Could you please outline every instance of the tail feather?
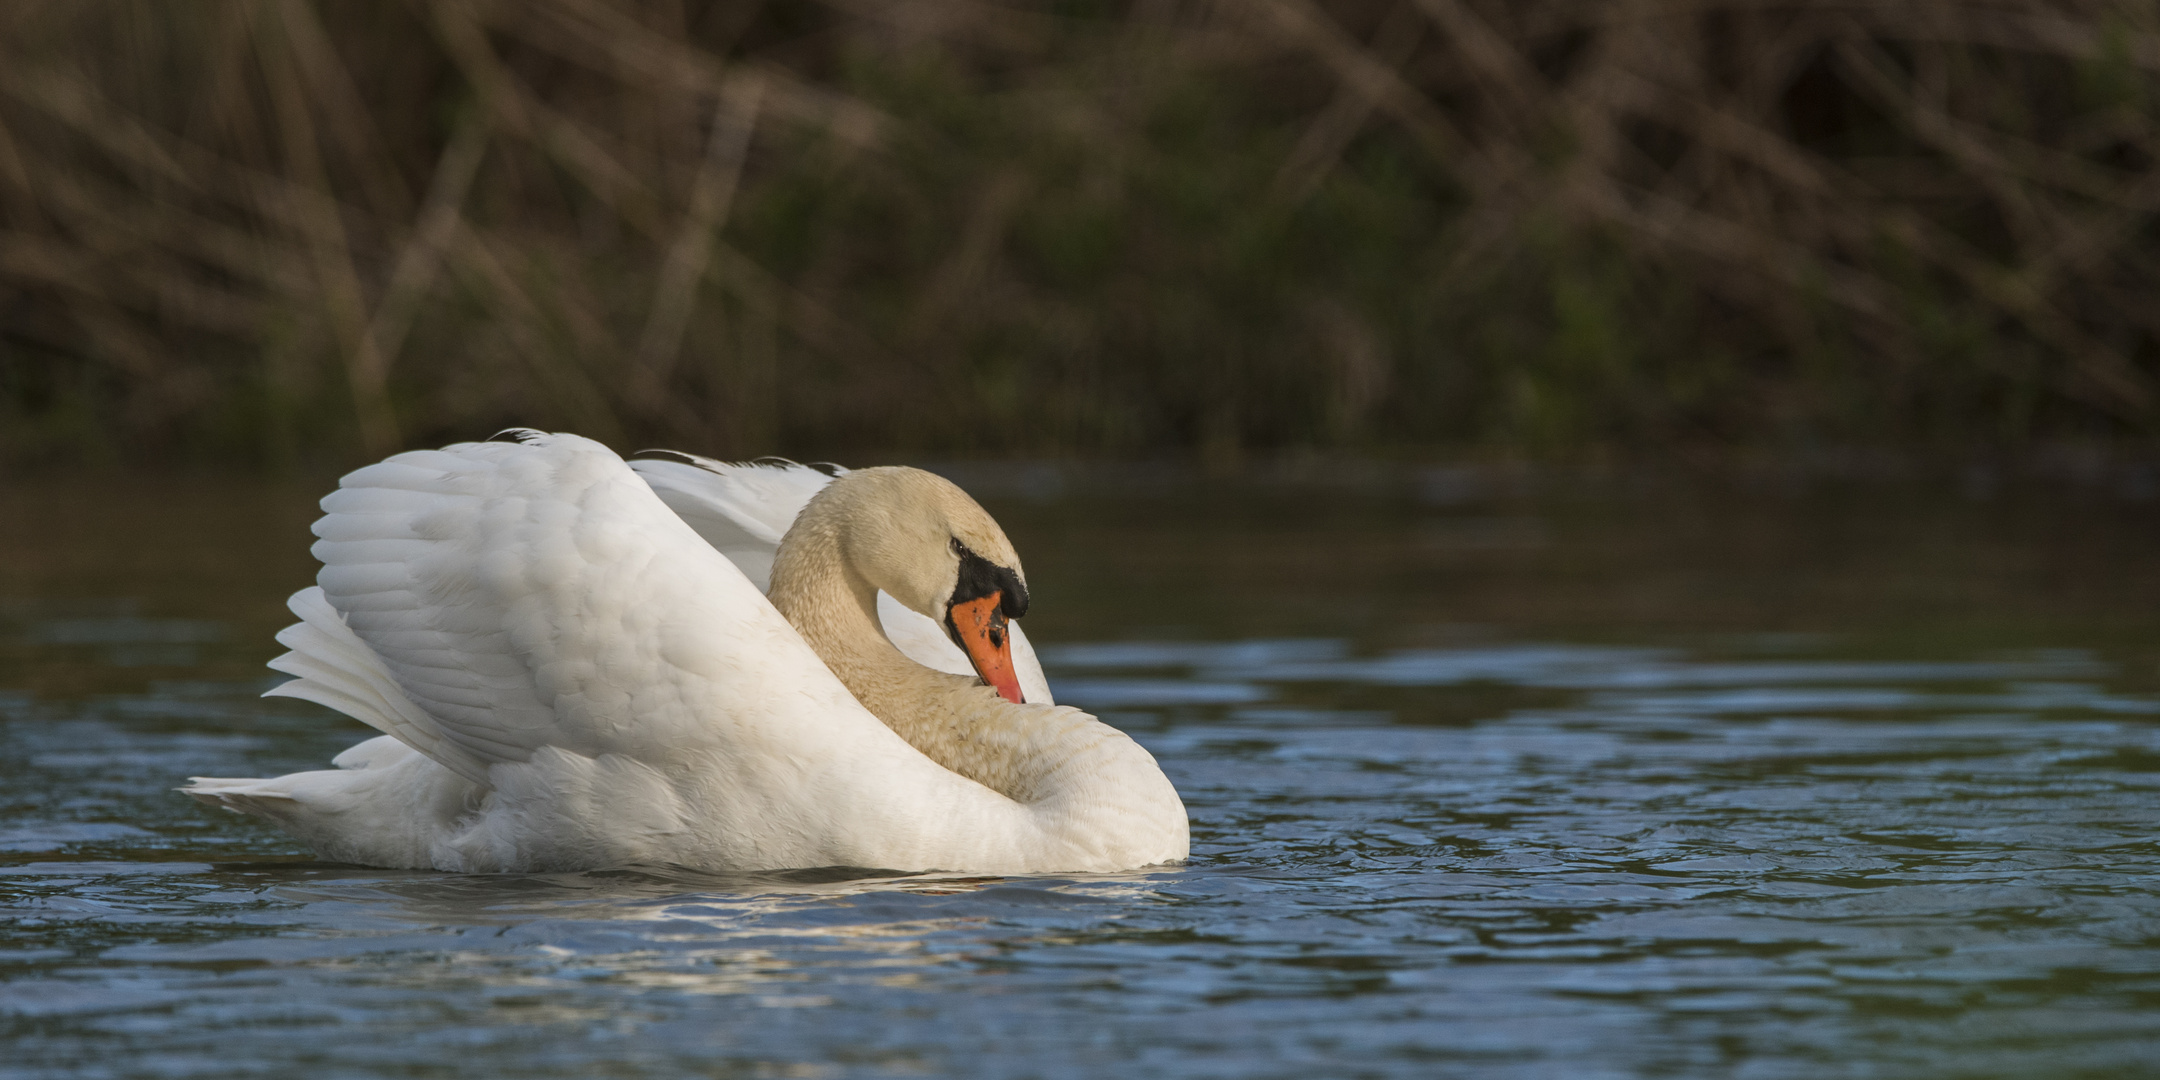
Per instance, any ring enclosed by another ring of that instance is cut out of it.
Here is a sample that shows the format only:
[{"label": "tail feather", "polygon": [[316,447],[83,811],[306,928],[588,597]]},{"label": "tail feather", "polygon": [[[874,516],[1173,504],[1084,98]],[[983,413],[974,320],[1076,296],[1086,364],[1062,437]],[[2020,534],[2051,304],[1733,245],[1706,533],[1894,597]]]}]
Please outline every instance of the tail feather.
[{"label": "tail feather", "polygon": [[255,778],[190,777],[190,786],[176,789],[204,804],[233,812],[265,819],[275,823],[288,819],[297,807],[291,794],[271,787],[272,781]]},{"label": "tail feather", "polygon": [[328,859],[391,866],[434,866],[432,849],[484,795],[485,789],[457,777],[391,736],[377,736],[336,756],[333,768],[264,779],[197,777],[179,791],[206,805],[264,820],[290,833]]}]

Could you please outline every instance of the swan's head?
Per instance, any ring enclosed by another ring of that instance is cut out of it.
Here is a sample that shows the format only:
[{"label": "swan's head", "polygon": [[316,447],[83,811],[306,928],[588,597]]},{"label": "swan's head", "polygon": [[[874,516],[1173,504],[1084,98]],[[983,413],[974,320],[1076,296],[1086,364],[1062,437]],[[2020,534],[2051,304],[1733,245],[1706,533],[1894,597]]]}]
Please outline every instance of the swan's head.
[{"label": "swan's head", "polygon": [[839,529],[843,556],[863,578],[907,607],[938,622],[967,655],[981,678],[1012,703],[1023,700],[1010,650],[1007,622],[1024,616],[1030,603],[1021,564],[1011,544],[994,519],[960,488],[935,474],[905,466],[854,470],[835,479],[813,502],[831,502],[835,511],[844,508]]}]

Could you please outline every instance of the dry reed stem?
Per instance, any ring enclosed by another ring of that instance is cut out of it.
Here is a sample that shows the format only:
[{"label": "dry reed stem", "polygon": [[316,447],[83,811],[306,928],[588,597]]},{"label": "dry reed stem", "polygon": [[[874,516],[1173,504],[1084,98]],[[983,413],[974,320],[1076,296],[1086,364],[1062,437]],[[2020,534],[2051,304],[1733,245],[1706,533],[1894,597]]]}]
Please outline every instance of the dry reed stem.
[{"label": "dry reed stem", "polygon": [[[1623,304],[1663,280],[1706,298],[1705,334],[1745,330],[1717,347],[1760,358],[1757,399],[1793,376],[1793,357],[1849,349],[1854,384],[1906,395],[1908,372],[2012,399],[2039,387],[2066,417],[2102,417],[2123,432],[2159,427],[2160,313],[2145,298],[2160,276],[2160,9],[2120,2],[1800,0],[1311,0],[1135,5],[1106,22],[975,0],[789,7],[819,30],[782,32],[753,13],[713,32],[624,0],[411,0],[400,10],[269,0],[202,13],[121,1],[19,4],[0,12],[0,289],[24,299],[0,333],[109,379],[114,407],[156,440],[224,389],[260,380],[270,409],[305,398],[342,417],[361,453],[381,452],[416,432],[538,412],[608,437],[768,440],[792,423],[903,432],[878,411],[1011,413],[1012,388],[1094,387],[1056,423],[1155,424],[1147,438],[1236,447],[1305,424],[1312,438],[1429,432],[1405,386],[1505,413],[1509,384],[1542,361],[1514,351],[1415,366],[1435,332],[1478,334],[1476,312],[1441,332],[1419,318],[1543,258],[1547,279],[1489,318],[1538,332],[1579,258],[1611,259]],[[1263,234],[1377,195],[1372,147],[1405,147],[1429,196],[1393,195],[1398,211],[1439,220],[1414,253],[1379,233],[1353,237],[1425,276],[1381,287],[1291,264],[1242,268],[1208,239],[1178,240],[1145,192],[1189,163],[1153,126],[1195,87],[1229,88],[1214,129],[1235,127],[1262,166],[1215,227]],[[1050,285],[1026,253],[1065,226],[1066,198],[1120,223],[1124,260],[1087,285]],[[800,252],[769,238],[803,184],[856,225],[812,229]],[[523,367],[509,386],[410,361],[420,354]],[[440,130],[394,91],[429,78]],[[1666,341],[1650,315],[1621,314],[1620,337]],[[951,84],[915,102],[908,80],[923,69]]]},{"label": "dry reed stem", "polygon": [[363,451],[374,457],[392,452],[400,443],[398,425],[389,399],[387,362],[368,325],[366,300],[340,208],[335,200],[297,60],[290,51],[290,4],[264,11],[263,20],[279,25],[260,27],[264,37],[259,46],[285,146],[287,171],[298,180],[287,192],[291,215],[300,222],[318,286],[340,344]]},{"label": "dry reed stem", "polygon": [[[1271,189],[1278,201],[1293,205],[1308,199],[1334,169],[1356,134],[1367,124],[1377,104],[1370,95],[1344,87],[1339,87],[1326,107],[1308,122],[1298,140],[1275,174]],[[1370,50],[1375,60],[1390,71],[1397,71],[1410,59],[1423,37],[1425,21],[1411,5],[1398,6],[1375,32]]]},{"label": "dry reed stem", "polygon": [[763,82],[753,79],[737,83],[719,95],[705,154],[693,184],[691,200],[678,233],[659,272],[652,306],[637,348],[638,376],[631,393],[654,410],[666,403],[664,387],[672,373],[695,300],[695,289],[707,272],[713,235],[726,218],[749,148],[763,98]]},{"label": "dry reed stem", "polygon": [[369,326],[386,366],[395,362],[418,311],[436,283],[444,257],[460,225],[462,210],[485,154],[490,132],[476,113],[469,112],[460,119],[433,172],[415,228],[400,251]]}]

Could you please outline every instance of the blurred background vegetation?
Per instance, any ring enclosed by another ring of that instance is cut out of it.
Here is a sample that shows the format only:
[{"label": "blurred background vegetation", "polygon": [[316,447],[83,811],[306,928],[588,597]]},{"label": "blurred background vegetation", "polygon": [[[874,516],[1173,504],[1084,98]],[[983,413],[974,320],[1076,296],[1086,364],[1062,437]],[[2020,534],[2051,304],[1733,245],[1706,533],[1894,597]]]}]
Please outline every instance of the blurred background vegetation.
[{"label": "blurred background vegetation", "polygon": [[1773,454],[1846,447],[1993,453],[2049,445],[2146,445],[2160,426],[2160,6],[2123,2],[1743,0],[723,0],[383,1],[14,0],[0,7],[0,466],[191,461],[308,469],[525,424],[727,456],[1193,457],[1220,466],[1284,453],[1534,457]]}]

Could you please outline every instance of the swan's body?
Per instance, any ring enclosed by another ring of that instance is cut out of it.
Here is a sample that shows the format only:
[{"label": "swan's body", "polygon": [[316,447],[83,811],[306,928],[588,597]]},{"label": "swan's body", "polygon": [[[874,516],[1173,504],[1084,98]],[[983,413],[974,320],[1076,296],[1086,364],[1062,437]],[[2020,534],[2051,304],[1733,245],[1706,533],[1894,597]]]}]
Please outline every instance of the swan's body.
[{"label": "swan's body", "polygon": [[[386,733],[338,755],[335,769],[262,780],[196,779],[191,796],[275,822],[328,858],[377,865],[468,871],[563,870],[655,863],[732,870],[838,866],[1017,873],[1114,870],[1185,858],[1189,837],[1182,803],[1149,754],[1123,734],[1074,709],[1051,705],[1032,651],[1016,632],[1005,656],[1004,617],[1027,606],[1017,559],[993,521],[951,484],[911,469],[869,469],[829,479],[816,471],[623,460],[587,439],[526,433],[519,439],[403,454],[345,477],[317,524],[318,587],[296,593],[277,668],[298,677],[271,692],[323,703]],[[989,621],[970,632],[963,612]]]}]

